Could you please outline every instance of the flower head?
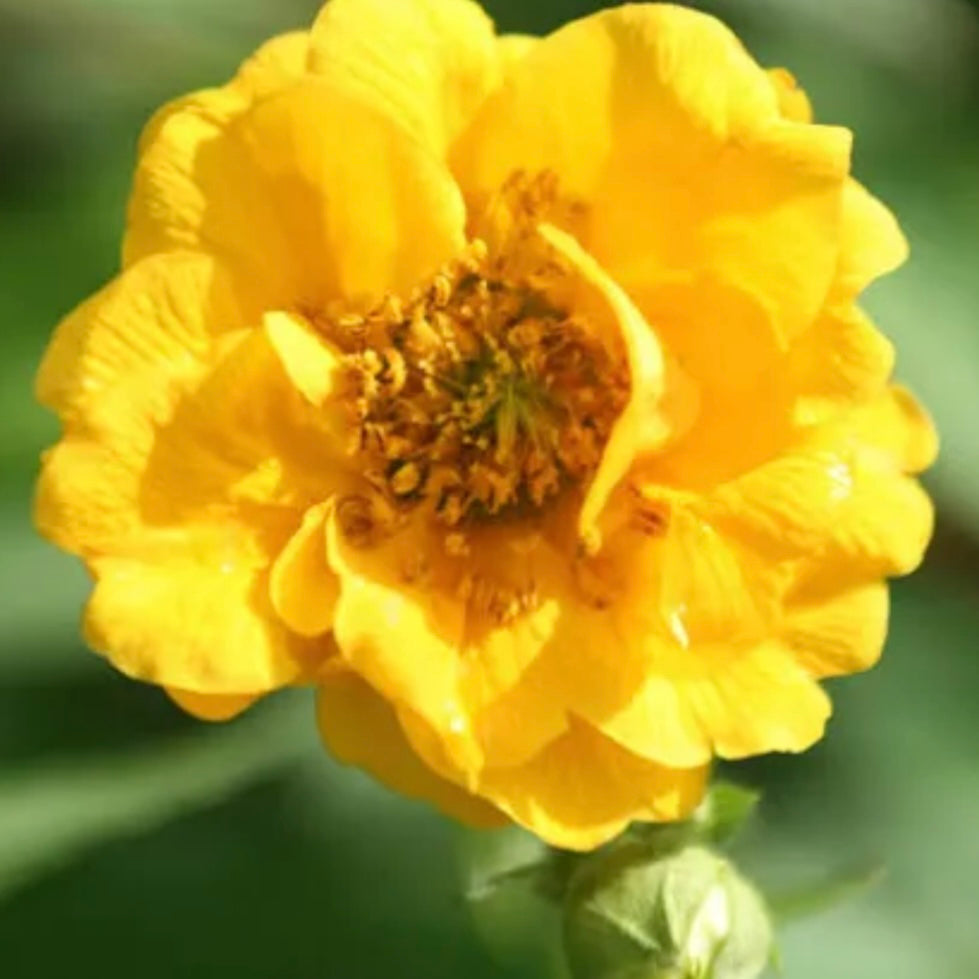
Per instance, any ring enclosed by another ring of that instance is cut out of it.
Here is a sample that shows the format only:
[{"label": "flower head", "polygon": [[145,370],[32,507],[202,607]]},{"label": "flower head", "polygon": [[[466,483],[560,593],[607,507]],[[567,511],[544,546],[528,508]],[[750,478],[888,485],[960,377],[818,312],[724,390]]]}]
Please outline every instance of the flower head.
[{"label": "flower head", "polygon": [[931,534],[931,505],[911,478],[936,452],[932,427],[909,394],[889,384],[892,350],[856,304],[864,286],[905,259],[905,243],[889,212],[849,177],[849,133],[812,123],[807,100],[785,71],[764,72],[716,19],[668,4],[624,6],[577,21],[546,38],[500,37],[469,0],[330,0],[310,30],[269,41],[226,86],[183,97],[152,118],[140,146],[120,276],[61,323],[40,369],[38,396],[61,416],[65,434],[44,460],[36,518],[49,538],[83,557],[96,582],[84,625],[89,642],[126,674],[162,685],[188,711],[218,720],[283,684],[317,684],[322,737],[337,755],[474,823],[511,817],[559,846],[591,848],[631,821],[679,818],[698,801],[710,758],[804,749],[820,737],[830,706],[818,680],[871,666],[881,650],[887,615],[886,577],[914,569]]}]

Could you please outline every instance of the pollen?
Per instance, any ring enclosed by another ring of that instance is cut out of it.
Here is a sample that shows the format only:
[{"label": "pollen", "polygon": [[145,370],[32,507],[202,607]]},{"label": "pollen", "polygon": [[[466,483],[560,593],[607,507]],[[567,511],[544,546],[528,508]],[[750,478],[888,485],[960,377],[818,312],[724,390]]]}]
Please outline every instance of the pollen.
[{"label": "pollen", "polygon": [[568,272],[533,228],[554,191],[550,180],[513,180],[487,210],[499,229],[501,213],[508,216],[505,233],[493,234],[494,245],[475,237],[463,253],[405,298],[387,297],[363,315],[344,315],[321,325],[344,353],[354,438],[350,448],[371,486],[399,509],[423,506],[446,528],[531,512],[569,488],[582,483],[596,470],[613,424],[628,400],[628,370],[620,351],[610,347],[566,301]]}]

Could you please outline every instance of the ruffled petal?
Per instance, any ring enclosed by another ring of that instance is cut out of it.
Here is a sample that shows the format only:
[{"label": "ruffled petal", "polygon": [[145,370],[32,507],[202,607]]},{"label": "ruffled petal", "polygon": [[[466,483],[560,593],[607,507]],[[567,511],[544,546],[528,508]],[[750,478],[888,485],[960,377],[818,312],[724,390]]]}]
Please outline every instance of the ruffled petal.
[{"label": "ruffled petal", "polygon": [[157,431],[144,463],[140,503],[144,515],[153,522],[178,521],[226,505],[284,506],[302,511],[346,483],[348,462],[337,434],[322,424],[322,417],[292,385],[266,334],[259,330],[245,330],[230,339],[227,349],[196,389],[179,402],[170,420]]},{"label": "ruffled petal", "polygon": [[737,759],[771,751],[800,752],[820,739],[831,710],[829,700],[794,651],[771,641],[746,646],[723,642],[682,650],[661,642],[649,646],[646,676],[616,709],[594,717],[591,722],[609,738],[641,759],[682,769],[708,763],[713,755]]},{"label": "ruffled petal", "polygon": [[661,446],[672,434],[670,422],[661,409],[666,387],[666,367],[662,351],[655,335],[629,298],[572,236],[552,226],[543,225],[537,230],[572,268],[592,301],[603,307],[598,316],[614,324],[615,339],[624,353],[629,367],[630,385],[629,401],[613,427],[597,470],[590,483],[578,519],[580,537],[586,538],[592,535],[597,520],[615,487],[632,466],[636,458]]},{"label": "ruffled petal", "polygon": [[[142,507],[142,460],[126,454],[125,448],[69,435],[46,456],[36,502],[38,528],[62,546],[85,556],[97,585],[86,612],[85,633],[91,645],[129,675],[195,693],[260,692],[293,680],[320,654],[280,626],[268,601],[267,568],[272,556],[288,539],[289,514],[264,509],[200,513],[195,518],[157,521]],[[163,487],[158,487],[167,506],[174,504]]]},{"label": "ruffled petal", "polygon": [[866,445],[871,446],[883,464],[888,462],[903,472],[917,474],[930,467],[936,460],[939,450],[939,437],[932,419],[914,395],[902,386],[893,385],[878,397],[862,405],[851,414],[849,421],[853,430]]},{"label": "ruffled petal", "polygon": [[325,408],[331,400],[336,400],[341,381],[342,368],[339,353],[311,328],[308,322],[300,315],[279,311],[267,313],[264,318],[264,328],[270,342],[291,382],[310,404],[318,408]]},{"label": "ruffled petal", "polygon": [[246,710],[260,697],[255,694],[228,694],[224,695],[202,694],[190,691],[168,688],[166,692],[170,699],[185,711],[201,720],[215,722],[221,722],[229,720]]},{"label": "ruffled petal", "polygon": [[682,664],[674,662],[675,673],[669,674],[680,684],[693,712],[716,754],[725,758],[736,759],[767,752],[799,752],[808,748],[822,737],[831,709],[829,698],[803,667],[775,642],[740,651],[724,645],[711,652],[701,651],[696,663],[685,677]]},{"label": "ruffled petal", "polygon": [[464,607],[458,600],[426,586],[424,560],[434,553],[423,532],[417,528],[402,531],[380,543],[363,548],[344,536],[342,499],[327,519],[328,563],[341,582],[334,615],[333,633],[343,659],[386,699],[409,705],[442,737],[456,764],[467,771],[482,763],[472,736],[460,686],[460,651],[465,626]]},{"label": "ruffled petal", "polygon": [[792,73],[783,68],[774,68],[767,71],[769,79],[775,91],[779,110],[782,116],[791,121],[808,124],[813,122],[814,118],[812,106],[807,94],[799,85]]},{"label": "ruffled petal", "polygon": [[257,293],[265,308],[319,308],[333,300],[376,300],[389,291],[402,292],[436,269],[461,246],[465,210],[448,170],[395,122],[322,78],[307,78],[251,104],[225,89],[176,108],[155,124],[138,164],[130,206],[125,258],[128,264],[147,254],[186,246],[222,255],[235,271],[240,289]]},{"label": "ruffled petal", "polygon": [[531,52],[541,40],[538,36],[516,34],[508,34],[497,37],[497,51],[501,64],[501,78],[505,79],[511,70]]},{"label": "ruffled petal", "polygon": [[46,455],[37,495],[36,515],[42,530],[76,553],[132,552],[141,539],[166,537],[185,515],[200,521],[236,503],[285,501],[328,490],[336,476],[321,460],[330,457],[331,441],[321,428],[313,410],[296,394],[262,334],[241,327],[241,314],[227,281],[213,261],[201,255],[171,253],[139,263],[69,317],[57,330],[38,377],[39,396],[59,411],[66,425],[66,437]]},{"label": "ruffled petal", "polygon": [[894,366],[894,350],[891,343],[859,308],[851,304],[828,307],[791,349],[786,369],[794,393],[798,400],[795,406],[796,419],[803,424],[812,424],[823,420],[842,409],[846,410],[883,392]]},{"label": "ruffled petal", "polygon": [[87,644],[110,658],[114,665],[129,676],[168,687],[200,693],[236,694],[244,690],[262,692],[293,682],[316,660],[316,648],[300,643],[278,623],[268,600],[262,558],[211,530],[184,532],[176,546],[160,545],[157,553],[142,552],[138,558],[127,556],[96,557],[89,562],[97,583],[86,610],[84,628]]},{"label": "ruffled petal", "polygon": [[195,253],[176,252],[147,259],[127,271],[72,312],[59,325],[47,349],[36,380],[37,398],[68,422],[79,421],[92,430],[118,433],[126,425],[147,425],[151,420],[166,418],[177,395],[201,377],[216,338],[246,325],[253,310],[242,303],[229,270],[211,257]]},{"label": "ruffled petal", "polygon": [[852,299],[875,280],[904,264],[909,254],[908,243],[893,213],[854,179],[846,183],[843,200],[840,259],[832,290],[833,299]]},{"label": "ruffled petal", "polygon": [[319,425],[313,408],[295,391],[262,331],[234,327],[238,312],[221,298],[209,259],[173,254],[154,256],[134,267],[62,325],[42,369],[39,387],[66,419],[66,435],[45,457],[34,509],[39,528],[60,545],[85,557],[98,582],[85,617],[89,641],[128,674],[194,693],[260,692],[293,679],[321,654],[283,628],[268,600],[268,567],[300,522],[293,508],[324,497],[338,478],[332,468],[317,468],[330,456],[332,444]]},{"label": "ruffled petal", "polygon": [[339,592],[339,581],[327,563],[325,523],[332,504],[327,502],[311,508],[304,516],[301,526],[290,539],[277,558],[271,570],[270,591],[272,604],[282,621],[293,631],[304,636],[314,637],[323,634],[331,628],[334,610]]},{"label": "ruffled petal", "polygon": [[[567,608],[552,649],[527,674],[550,669],[545,685],[551,696],[625,748],[645,759],[679,767],[705,764],[711,756],[711,734],[701,723],[686,687],[691,678],[706,679],[723,661],[712,651],[725,646],[734,655],[763,641],[773,628],[788,581],[782,572],[726,539],[676,500],[663,508],[663,535],[645,540],[633,529],[622,544],[613,537],[605,554],[596,558],[595,573],[606,593],[598,595],[599,607],[588,608],[588,595]],[[606,667],[613,656],[615,669]]]},{"label": "ruffled petal", "polygon": [[478,790],[521,825],[554,846],[574,850],[590,850],[617,836],[632,820],[667,821],[685,818],[701,799],[706,779],[706,768],[674,769],[651,763],[625,751],[587,725],[578,723],[528,763],[514,768],[486,770],[480,776]]},{"label": "ruffled petal", "polygon": [[785,364],[785,355],[771,329],[765,311],[741,290],[723,286],[698,273],[637,292],[635,298],[647,321],[653,325],[671,359],[680,364],[684,375],[691,379],[696,396],[694,415],[679,438],[642,463],[641,470],[649,480],[686,490],[704,491],[750,469],[778,454],[787,446],[791,437],[795,394]]},{"label": "ruffled petal", "polygon": [[460,687],[467,712],[477,713],[514,686],[551,639],[560,613],[561,593],[559,585],[566,573],[564,555],[538,532],[495,526],[469,533],[468,552],[453,565],[441,586],[446,597],[460,602],[464,625],[458,652],[461,662]]},{"label": "ruffled petal", "polygon": [[780,634],[781,641],[789,648],[796,661],[815,677],[820,678],[850,674],[868,669],[876,663],[883,649],[887,629],[889,601],[887,584],[875,582],[824,596],[815,595],[807,601],[796,601],[789,605]]},{"label": "ruffled petal", "polygon": [[[874,280],[904,263],[908,253],[908,245],[895,219],[888,209],[856,181],[851,179],[846,182],[842,201],[841,246],[839,263],[832,291],[836,300],[851,300]],[[769,71],[768,75],[776,93],[781,114],[787,119],[803,123],[812,123],[814,114],[809,99],[790,72],[778,67]]]},{"label": "ruffled petal", "polygon": [[661,642],[650,645],[646,677],[617,710],[592,721],[609,737],[640,757],[663,764],[682,767],[706,764],[714,754],[734,759],[770,751],[803,751],[820,738],[830,711],[829,701],[802,663],[803,657],[794,655],[794,650],[768,641],[747,645],[721,642],[682,650]]},{"label": "ruffled petal", "polygon": [[540,651],[513,687],[475,716],[473,726],[482,746],[487,767],[525,763],[566,731],[570,715],[581,718],[627,749],[647,759],[681,767],[703,764],[710,758],[710,742],[682,688],[683,678],[702,653],[724,642],[737,649],[762,641],[771,631],[779,613],[781,596],[789,583],[781,572],[721,537],[676,500],[663,507],[663,535],[647,538],[630,526],[621,534],[611,533],[602,551],[593,557],[580,556],[568,562],[564,576],[550,581],[561,611]]},{"label": "ruffled petal", "polygon": [[[709,763],[714,753],[709,730],[704,727],[679,677],[662,668],[654,671],[651,659],[647,674],[622,700],[619,706],[606,712],[595,705],[589,712],[593,724],[613,741],[642,758],[680,767],[693,767]],[[700,654],[693,649],[689,654],[692,658]]]},{"label": "ruffled petal", "polygon": [[298,81],[306,74],[310,47],[310,35],[308,31],[293,31],[276,36],[265,43],[241,65],[228,87],[240,92],[253,103]]},{"label": "ruffled petal", "polygon": [[334,670],[327,673],[320,682],[317,711],[320,732],[328,748],[340,761],[365,768],[386,785],[403,795],[432,802],[445,813],[469,825],[486,828],[503,825],[508,821],[499,810],[438,775],[424,764],[408,743],[399,726],[396,715],[389,703],[356,674],[348,671]]},{"label": "ruffled petal", "polygon": [[792,337],[817,314],[836,268],[842,192],[849,167],[849,135],[845,130],[799,124],[782,118],[771,82],[718,20],[681,7],[648,4],[620,7],[574,22],[538,44],[511,69],[506,82],[488,100],[452,155],[453,166],[468,196],[483,201],[515,170],[556,172],[566,194],[587,206],[590,234],[581,242],[618,282],[631,290],[698,269],[720,284],[743,291],[760,304],[780,341]]},{"label": "ruffled petal", "polygon": [[706,519],[771,557],[794,558],[801,568],[818,567],[841,576],[862,578],[907,574],[919,565],[932,531],[934,508],[919,484],[901,474],[892,454],[882,449],[831,441],[785,455],[718,489],[701,504]]},{"label": "ruffled petal", "polygon": [[321,11],[311,31],[309,69],[334,81],[402,126],[440,157],[499,79],[500,69],[492,23],[476,3],[458,0],[331,0]]}]

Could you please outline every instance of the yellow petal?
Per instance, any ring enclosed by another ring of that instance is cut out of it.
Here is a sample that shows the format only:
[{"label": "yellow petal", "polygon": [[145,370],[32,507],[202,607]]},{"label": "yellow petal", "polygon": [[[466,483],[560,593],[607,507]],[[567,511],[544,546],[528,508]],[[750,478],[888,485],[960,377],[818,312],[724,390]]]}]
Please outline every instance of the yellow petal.
[{"label": "yellow petal", "polygon": [[279,35],[266,42],[242,64],[229,86],[241,92],[252,101],[263,98],[298,81],[306,74],[310,40],[309,31],[294,31]]},{"label": "yellow petal", "polygon": [[919,473],[930,467],[936,460],[939,449],[938,433],[929,415],[911,392],[899,385],[893,385],[878,397],[861,406],[850,417],[851,425],[865,443],[884,455],[885,459],[901,471],[909,473]]},{"label": "yellow petal", "polygon": [[561,595],[556,585],[566,574],[564,554],[534,529],[523,532],[518,528],[499,525],[473,529],[468,535],[468,553],[454,566],[442,585],[446,597],[458,601],[465,621],[458,652],[461,660],[460,687],[467,711],[477,712],[513,687],[551,638],[560,610]]},{"label": "yellow petal", "polygon": [[323,425],[319,414],[293,387],[263,331],[247,330],[229,339],[228,349],[194,392],[181,400],[168,423],[158,430],[145,467],[141,504],[147,516],[156,521],[177,521],[224,504],[270,504],[302,510],[323,499],[348,479],[342,442]]},{"label": "yellow petal", "polygon": [[224,695],[202,694],[191,691],[168,688],[165,693],[182,709],[201,720],[217,722],[230,720],[250,707],[259,697],[255,694],[230,694]]},{"label": "yellow petal", "polygon": [[713,754],[734,758],[772,751],[802,751],[819,739],[830,711],[829,701],[802,664],[805,656],[771,642],[741,643],[726,640],[682,648],[652,639],[646,646],[647,660],[644,677],[620,703],[580,700],[589,710],[589,721],[625,749],[649,761],[677,767],[689,767],[707,763]]},{"label": "yellow petal", "polygon": [[520,824],[554,846],[575,850],[590,850],[617,836],[632,820],[668,821],[684,818],[700,800],[706,779],[706,769],[677,770],[647,762],[623,750],[588,726],[579,722],[532,760],[515,768],[486,770],[480,777],[479,791]]},{"label": "yellow petal", "polygon": [[[593,710],[589,712],[591,721],[605,735],[626,749],[645,759],[683,768],[704,765],[710,762],[713,752],[710,732],[701,722],[680,678],[663,669],[653,671],[651,660],[649,671],[645,678],[623,703],[607,714]],[[699,651],[691,650],[688,655],[695,658]]]},{"label": "yellow petal", "polygon": [[614,425],[603,453],[601,463],[590,484],[578,518],[580,536],[585,539],[591,535],[598,517],[615,487],[632,466],[636,458],[662,445],[671,434],[671,424],[660,409],[664,397],[666,367],[657,338],[629,298],[605,273],[594,259],[584,251],[573,237],[552,226],[542,224],[537,231],[568,262],[592,295],[605,309],[606,315],[615,326],[617,337],[625,351],[630,373],[630,400]]},{"label": "yellow petal", "polygon": [[768,636],[786,583],[779,571],[733,545],[678,505],[668,518],[668,529],[662,537],[648,539],[630,529],[623,544],[612,534],[597,558],[576,558],[564,579],[549,582],[561,611],[541,649],[513,687],[475,716],[474,725],[488,767],[525,763],[566,731],[569,713],[583,719],[627,749],[647,759],[681,767],[703,764],[710,758],[710,738],[699,723],[681,685],[687,666],[674,678],[676,664],[696,663],[702,649],[721,643],[746,645]]},{"label": "yellow petal", "polygon": [[[602,568],[610,592],[605,610],[570,607],[559,631],[548,686],[568,708],[628,750],[648,760],[683,768],[703,764],[711,757],[711,733],[701,722],[688,691],[690,681],[708,680],[718,658],[711,652],[719,647],[731,650],[732,656],[763,641],[772,629],[787,582],[779,567],[760,560],[724,538],[677,501],[670,513],[664,535],[645,541],[633,530],[637,543],[610,541]],[[607,668],[609,657],[614,657],[615,670]]]},{"label": "yellow petal", "polygon": [[531,664],[514,684],[477,712],[472,722],[472,726],[486,764],[493,767],[513,767],[527,762],[566,731],[569,723],[567,706],[562,702],[562,691],[548,683],[547,670],[539,671]]},{"label": "yellow petal", "polygon": [[787,70],[783,68],[768,69],[767,74],[776,94],[780,113],[788,120],[803,123],[811,123],[813,119],[813,112],[811,103],[804,90],[799,86],[795,77]]},{"label": "yellow petal", "polygon": [[339,362],[340,355],[318,334],[314,331],[303,317],[292,313],[278,311],[267,313],[264,318],[264,327],[271,345],[296,389],[315,407],[322,408],[336,395],[340,379],[341,366]]},{"label": "yellow petal", "polygon": [[[78,377],[66,365],[43,383],[55,392],[69,425],[65,438],[46,455],[36,501],[38,527],[64,547],[85,556],[98,583],[87,613],[86,630],[91,643],[127,673],[179,689],[215,694],[262,691],[292,680],[319,651],[297,640],[279,623],[268,601],[268,567],[299,520],[288,504],[332,483],[332,471],[309,473],[310,460],[329,457],[330,445],[312,419],[303,424],[301,413],[314,411],[293,389],[261,331],[237,330],[216,342],[206,362],[177,340],[212,308],[180,290],[181,278],[143,275],[147,267],[170,263],[173,256],[156,256],[128,271],[108,298],[70,326],[59,342],[80,350]],[[260,478],[271,462],[280,482],[265,485]]]},{"label": "yellow petal", "polygon": [[807,564],[831,567],[841,576],[873,577],[909,573],[919,564],[932,531],[933,509],[925,492],[912,480],[900,474],[891,455],[841,443],[824,445],[785,455],[716,490],[702,506],[708,520],[738,536],[761,553],[797,558]]},{"label": "yellow petal", "polygon": [[833,297],[851,300],[877,278],[897,268],[906,261],[909,253],[909,246],[893,214],[884,204],[873,196],[854,179],[846,183],[843,199],[840,260],[833,287]]},{"label": "yellow petal", "polygon": [[540,41],[540,37],[518,34],[508,34],[497,37],[497,51],[501,64],[502,73],[501,77],[505,79],[510,70],[526,57]]},{"label": "yellow petal", "polygon": [[215,532],[198,533],[186,532],[177,546],[160,545],[156,554],[144,552],[138,557],[98,557],[89,562],[98,583],[86,610],[84,629],[88,645],[109,657],[115,666],[129,676],[168,687],[210,694],[237,694],[244,690],[264,692],[294,681],[316,657],[316,649],[296,641],[276,619],[267,599],[267,584],[261,572],[261,557],[244,551],[232,538],[224,540]]},{"label": "yellow petal", "polygon": [[227,268],[206,255],[181,252],[151,257],[132,267],[61,321],[44,355],[36,383],[37,398],[67,420],[82,419],[87,427],[101,431],[115,431],[130,423],[127,416],[136,412],[143,421],[167,418],[175,394],[199,378],[216,337],[245,325],[250,310],[242,308]]},{"label": "yellow petal", "polygon": [[[677,506],[669,519],[669,527],[664,537],[650,545],[645,579],[650,604],[658,615],[661,626],[680,649],[715,641],[737,642],[760,635],[776,601],[780,585],[778,570],[755,558],[724,538],[716,529],[689,510]],[[642,597],[633,600],[638,608]]]},{"label": "yellow petal", "polygon": [[307,78],[235,112],[203,110],[199,104],[177,109],[161,121],[139,160],[130,207],[125,256],[128,264],[148,253],[185,246],[221,254],[234,268],[241,289],[255,291],[266,308],[319,307],[334,299],[378,299],[389,290],[401,293],[439,266],[461,246],[464,215],[458,192],[445,167],[390,119],[322,78]]},{"label": "yellow petal", "polygon": [[477,767],[481,761],[470,730],[460,685],[460,651],[464,629],[464,605],[426,585],[418,562],[433,552],[416,534],[403,531],[376,545],[360,548],[345,538],[337,516],[342,500],[327,521],[328,562],[340,581],[340,592],[334,612],[333,633],[343,659],[386,699],[410,706],[442,737],[456,764],[465,769]]},{"label": "yellow petal", "polygon": [[308,32],[296,31],[276,36],[264,44],[240,66],[238,72],[228,85],[218,88],[205,89],[174,100],[160,108],[151,118],[144,128],[139,141],[140,155],[155,143],[165,122],[172,116],[185,110],[199,115],[202,119],[224,124],[242,112],[258,98],[264,97],[299,80],[305,73],[308,50]]},{"label": "yellow petal", "polygon": [[307,511],[300,527],[285,546],[272,567],[270,579],[270,594],[274,610],[289,628],[300,635],[314,637],[328,631],[332,625],[334,609],[339,591],[339,584],[326,559],[325,523],[331,504],[323,502]]},{"label": "yellow petal", "polygon": [[385,784],[401,794],[431,802],[447,814],[472,826],[488,828],[504,824],[508,821],[497,809],[439,776],[424,764],[407,742],[391,706],[354,672],[335,670],[327,673],[320,684],[317,713],[321,734],[330,751],[342,762],[364,767]]},{"label": "yellow petal", "polygon": [[173,537],[168,525],[193,514],[194,519],[249,496],[241,491],[250,480],[252,497],[269,465],[279,469],[277,485],[266,485],[263,501],[302,496],[307,483],[315,489],[331,486],[331,469],[310,470],[329,457],[330,441],[309,415],[314,411],[293,391],[262,335],[240,328],[240,316],[226,280],[212,261],[204,256],[174,253],[154,256],[133,267],[61,324],[43,362],[38,381],[39,395],[59,411],[67,425],[66,439],[46,456],[38,489],[36,512],[40,527],[66,548],[81,553],[132,552],[141,539]]},{"label": "yellow petal", "polygon": [[785,356],[762,308],[739,290],[719,285],[699,273],[637,292],[636,300],[647,321],[653,325],[665,349],[692,381],[696,394],[695,412],[682,436],[642,463],[642,472],[652,481],[686,489],[703,490],[756,466],[784,449],[792,432],[794,393],[785,366]]},{"label": "yellow petal", "polygon": [[677,675],[675,679],[683,684],[684,694],[718,756],[735,759],[771,751],[798,752],[805,750],[821,738],[831,710],[830,700],[801,665],[775,643],[769,643],[742,650],[720,645],[710,656],[703,651],[688,676]]},{"label": "yellow petal", "polygon": [[818,313],[836,267],[840,201],[849,163],[849,134],[842,130],[804,125],[782,119],[769,78],[719,20],[667,4],[645,4],[607,10],[571,24],[539,43],[511,69],[505,83],[486,103],[452,155],[453,165],[466,194],[484,200],[515,170],[554,170],[565,193],[586,203],[591,234],[581,244],[628,290],[696,268],[718,282],[746,292],[764,309],[778,338],[792,337]]},{"label": "yellow petal", "polygon": [[888,617],[888,590],[886,584],[875,582],[789,606],[781,634],[782,640],[797,661],[812,675],[819,678],[844,675],[868,669],[876,663],[884,646]]},{"label": "yellow petal", "polygon": [[796,408],[797,418],[804,424],[811,424],[842,408],[846,409],[883,391],[893,368],[894,360],[893,346],[860,309],[851,303],[827,308],[795,344],[789,354],[787,369],[792,387],[800,398]]},{"label": "yellow petal", "polygon": [[400,124],[441,157],[462,127],[466,124],[487,93],[497,83],[500,71],[491,21],[476,3],[462,0],[332,0],[322,10],[311,31],[309,70],[334,80]]}]

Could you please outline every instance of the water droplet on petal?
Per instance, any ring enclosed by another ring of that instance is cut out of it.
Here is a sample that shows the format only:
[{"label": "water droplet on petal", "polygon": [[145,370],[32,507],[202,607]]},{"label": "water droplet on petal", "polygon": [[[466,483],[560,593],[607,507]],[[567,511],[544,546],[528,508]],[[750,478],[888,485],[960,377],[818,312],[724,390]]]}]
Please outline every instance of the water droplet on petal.
[{"label": "water droplet on petal", "polygon": [[668,618],[669,630],[678,643],[685,649],[689,649],[690,645],[690,640],[684,617],[687,605],[683,604],[672,610]]}]

